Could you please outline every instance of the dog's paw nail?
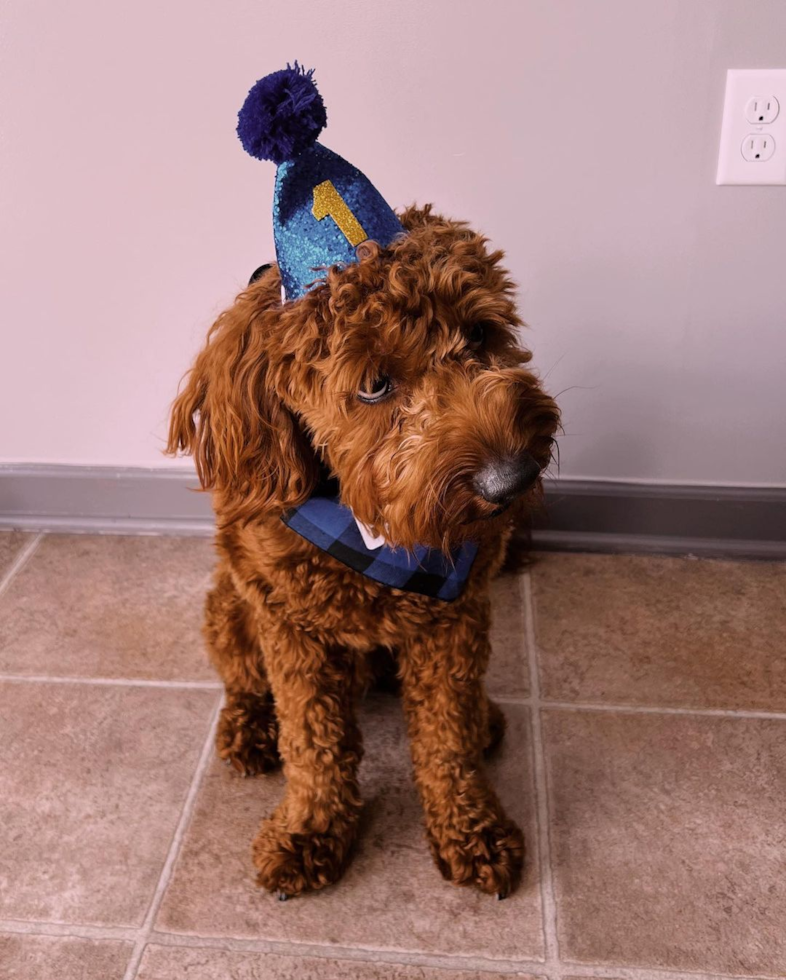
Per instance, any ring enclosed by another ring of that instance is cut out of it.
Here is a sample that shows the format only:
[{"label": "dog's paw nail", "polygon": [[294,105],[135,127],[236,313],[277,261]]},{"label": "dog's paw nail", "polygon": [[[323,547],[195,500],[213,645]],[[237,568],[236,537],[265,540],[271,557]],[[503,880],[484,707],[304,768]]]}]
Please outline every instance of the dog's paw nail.
[{"label": "dog's paw nail", "polygon": [[507,898],[507,893],[504,893],[500,892],[496,894],[497,901],[501,901]]},{"label": "dog's paw nail", "polygon": [[279,892],[277,897],[279,902],[283,902],[287,901],[289,897],[286,893],[282,892]]}]

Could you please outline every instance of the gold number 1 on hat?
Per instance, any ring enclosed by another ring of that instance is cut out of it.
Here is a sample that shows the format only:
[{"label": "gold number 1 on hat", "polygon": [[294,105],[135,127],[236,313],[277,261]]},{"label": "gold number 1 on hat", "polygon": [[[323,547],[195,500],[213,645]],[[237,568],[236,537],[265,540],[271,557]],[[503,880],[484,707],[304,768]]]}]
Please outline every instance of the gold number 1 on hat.
[{"label": "gold number 1 on hat", "polygon": [[313,188],[313,201],[312,214],[319,221],[328,216],[332,217],[337,226],[352,246],[357,246],[368,238],[367,234],[331,181],[327,179]]}]

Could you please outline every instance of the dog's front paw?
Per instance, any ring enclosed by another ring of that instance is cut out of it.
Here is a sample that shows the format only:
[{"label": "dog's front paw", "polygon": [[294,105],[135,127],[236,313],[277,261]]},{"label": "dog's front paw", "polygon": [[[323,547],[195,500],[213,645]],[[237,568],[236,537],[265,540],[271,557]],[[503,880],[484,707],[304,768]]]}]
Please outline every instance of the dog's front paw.
[{"label": "dog's front paw", "polygon": [[271,771],[277,768],[281,762],[277,747],[278,729],[274,706],[272,700],[249,694],[232,697],[221,711],[216,737],[216,746],[219,757],[228,765],[243,776],[248,776]]},{"label": "dog's front paw", "polygon": [[286,830],[272,818],[264,822],[253,844],[254,862],[258,872],[256,883],[281,897],[294,896],[326,887],[339,879],[347,865],[355,835],[355,823],[338,821],[325,832],[299,833]]},{"label": "dog's front paw", "polygon": [[503,819],[498,822],[480,826],[460,835],[454,831],[444,833],[440,840],[430,834],[431,849],[440,872],[448,880],[459,886],[474,886],[483,892],[505,898],[513,891],[520,880],[524,857],[524,842],[522,833],[514,823]]}]

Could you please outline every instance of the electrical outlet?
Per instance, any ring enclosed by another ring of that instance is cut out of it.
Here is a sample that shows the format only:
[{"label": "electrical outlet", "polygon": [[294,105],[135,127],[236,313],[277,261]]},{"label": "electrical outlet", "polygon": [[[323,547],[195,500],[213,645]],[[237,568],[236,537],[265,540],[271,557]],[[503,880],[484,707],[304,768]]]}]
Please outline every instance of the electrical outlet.
[{"label": "electrical outlet", "polygon": [[775,151],[775,143],[773,137],[767,134],[753,134],[745,137],[741,150],[743,159],[747,162],[765,162],[772,158]]},{"label": "electrical outlet", "polygon": [[786,185],[786,112],[782,108],[786,103],[786,69],[750,69],[746,70],[728,70],[727,77],[722,127],[716,183],[720,185],[743,185],[747,184]]},{"label": "electrical outlet", "polygon": [[778,117],[780,106],[778,99],[773,95],[766,95],[764,96],[754,96],[746,103],[745,115],[748,121],[755,124],[771,124]]}]

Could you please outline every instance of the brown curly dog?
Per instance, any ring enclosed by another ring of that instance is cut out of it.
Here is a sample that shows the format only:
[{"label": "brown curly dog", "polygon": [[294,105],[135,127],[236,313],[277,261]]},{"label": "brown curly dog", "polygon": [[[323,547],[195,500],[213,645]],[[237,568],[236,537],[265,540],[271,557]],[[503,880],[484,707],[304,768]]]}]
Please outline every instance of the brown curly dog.
[{"label": "brown curly dog", "polygon": [[[279,275],[274,265],[218,318],[173,407],[168,451],[193,453],[202,486],[213,491],[219,562],[206,607],[205,633],[212,659],[227,688],[216,741],[220,756],[243,775],[267,772],[283,761],[287,782],[284,799],[259,830],[253,849],[259,884],[285,898],[334,883],[346,866],[362,810],[357,776],[362,750],[352,699],[374,648],[391,650],[396,657],[416,779],[433,856],[444,878],[503,898],[517,885],[523,860],[522,833],[506,815],[482,768],[482,754],[501,736],[504,718],[483,687],[489,652],[489,581],[500,565],[513,521],[535,503],[558,423],[558,409],[523,366],[532,356],[516,346],[514,328],[520,326],[501,252],[486,252],[485,239],[465,225],[434,215],[428,208],[406,210],[401,219],[409,234],[382,250],[374,242],[359,246],[359,263],[330,270],[324,282],[296,302],[281,304]],[[283,524],[281,514],[307,500],[325,473],[339,480],[341,499],[362,523],[407,550],[419,543],[446,551],[469,539],[480,546],[463,593],[451,603],[378,584],[321,551]]]}]

